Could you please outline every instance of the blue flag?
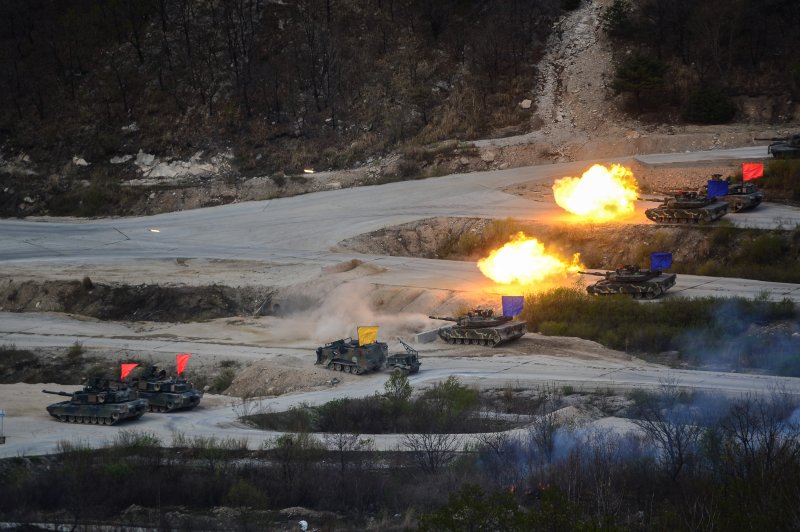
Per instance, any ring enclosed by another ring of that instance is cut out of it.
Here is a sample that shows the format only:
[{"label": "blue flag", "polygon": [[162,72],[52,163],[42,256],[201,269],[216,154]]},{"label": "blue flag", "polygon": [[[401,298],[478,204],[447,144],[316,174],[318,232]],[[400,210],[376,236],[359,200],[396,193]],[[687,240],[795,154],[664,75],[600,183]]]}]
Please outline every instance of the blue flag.
[{"label": "blue flag", "polygon": [[708,180],[707,185],[707,195],[710,197],[717,197],[724,196],[728,194],[728,182],[721,180]]},{"label": "blue flag", "polygon": [[672,266],[672,252],[652,252],[650,259],[651,263],[650,268],[651,271],[668,269]]},{"label": "blue flag", "polygon": [[519,315],[522,313],[524,302],[524,296],[502,296],[502,300],[503,316],[509,316],[514,317]]}]

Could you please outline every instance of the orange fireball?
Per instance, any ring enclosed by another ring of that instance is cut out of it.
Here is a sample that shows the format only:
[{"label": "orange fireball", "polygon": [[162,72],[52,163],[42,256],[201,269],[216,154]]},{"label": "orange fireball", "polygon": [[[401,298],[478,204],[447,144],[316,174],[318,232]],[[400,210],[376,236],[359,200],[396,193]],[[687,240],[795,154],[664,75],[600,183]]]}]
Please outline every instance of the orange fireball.
[{"label": "orange fireball", "polygon": [[556,203],[564,209],[581,217],[587,221],[594,222],[605,222],[626,217],[634,213],[634,202],[638,195],[638,186],[631,170],[615,163],[610,169],[596,163],[579,178],[567,177],[556,180],[553,185],[553,190]]},{"label": "orange fireball", "polygon": [[487,258],[479,260],[477,264],[482,273],[497,283],[506,284],[517,283],[526,285],[541,281],[547,278],[577,271],[583,268],[579,261],[579,254],[575,254],[571,263],[545,251],[544,245],[534,238],[529,238],[520,231],[512,240],[499,249],[492,251]]}]

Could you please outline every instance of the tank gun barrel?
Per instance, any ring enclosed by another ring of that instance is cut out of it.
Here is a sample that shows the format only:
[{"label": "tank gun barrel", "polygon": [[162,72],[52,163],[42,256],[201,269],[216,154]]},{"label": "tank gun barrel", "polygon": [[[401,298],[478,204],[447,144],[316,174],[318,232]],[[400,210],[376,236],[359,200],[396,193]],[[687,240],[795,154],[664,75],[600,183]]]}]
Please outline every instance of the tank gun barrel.
[{"label": "tank gun barrel", "polygon": [[52,391],[43,389],[42,392],[50,394],[58,395],[68,397],[72,397],[72,394],[67,392],[59,391]]},{"label": "tank gun barrel", "polygon": [[605,274],[597,272],[578,271],[577,273],[584,275],[589,275],[605,277]]},{"label": "tank gun barrel", "polygon": [[754,138],[754,140],[763,141],[784,141],[788,140],[788,137],[773,137],[769,138],[763,137],[765,138]]},{"label": "tank gun barrel", "polygon": [[428,317],[431,319],[443,320],[446,321],[457,322],[459,321],[455,318],[451,317],[442,317],[429,315]]},{"label": "tank gun barrel", "polygon": [[637,197],[636,199],[639,201],[658,203],[662,203],[666,202],[670,198],[651,198]]}]

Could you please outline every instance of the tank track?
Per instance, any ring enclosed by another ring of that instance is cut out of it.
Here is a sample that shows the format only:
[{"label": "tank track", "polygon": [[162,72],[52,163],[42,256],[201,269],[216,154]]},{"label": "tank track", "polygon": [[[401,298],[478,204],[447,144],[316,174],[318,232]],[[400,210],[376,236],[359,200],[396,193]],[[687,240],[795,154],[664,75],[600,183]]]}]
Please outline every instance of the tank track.
[{"label": "tank track", "polygon": [[356,364],[349,361],[344,360],[340,360],[334,359],[326,365],[326,368],[335,371],[340,371],[345,373],[349,373],[353,374],[360,375],[366,372],[364,368],[362,368]]},{"label": "tank track", "polygon": [[58,421],[66,423],[82,424],[113,425],[120,421],[128,419],[138,419],[145,413],[143,411],[133,416],[127,417],[118,416],[120,414],[113,414],[107,417],[89,416],[80,416],[63,414],[55,415]]}]

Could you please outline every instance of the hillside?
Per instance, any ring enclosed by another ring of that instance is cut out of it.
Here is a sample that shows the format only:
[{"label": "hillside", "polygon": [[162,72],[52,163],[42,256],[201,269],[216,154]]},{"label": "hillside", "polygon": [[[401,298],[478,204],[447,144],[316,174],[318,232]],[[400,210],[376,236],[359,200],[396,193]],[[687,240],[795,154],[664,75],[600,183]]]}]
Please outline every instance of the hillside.
[{"label": "hillside", "polygon": [[[788,3],[782,11],[748,12],[749,19],[781,30],[749,45],[758,54],[746,62],[741,49],[722,37],[743,24],[743,15],[717,28],[714,55],[699,63],[695,55],[675,53],[688,45],[708,50],[708,1],[692,6],[684,41],[651,42],[650,34],[674,30],[676,13],[668,12],[655,30],[649,26],[657,2],[585,1],[569,12],[556,0],[535,3],[470,1],[427,2],[418,0],[265,2],[259,0],[215,1],[111,0],[89,3],[74,1],[6,3],[0,7],[6,24],[0,36],[3,99],[0,103],[0,171],[4,184],[0,198],[0,216],[143,214],[296,194],[310,191],[473,170],[660,151],[674,151],[753,144],[753,137],[783,134],[798,123],[796,60],[790,51],[800,37],[797,7]],[[682,112],[698,83],[724,84],[737,113],[725,126],[690,124]],[[618,90],[616,65],[641,54],[659,57],[669,72],[653,90]],[[610,31],[608,12],[627,6],[622,23],[630,32]]]}]

